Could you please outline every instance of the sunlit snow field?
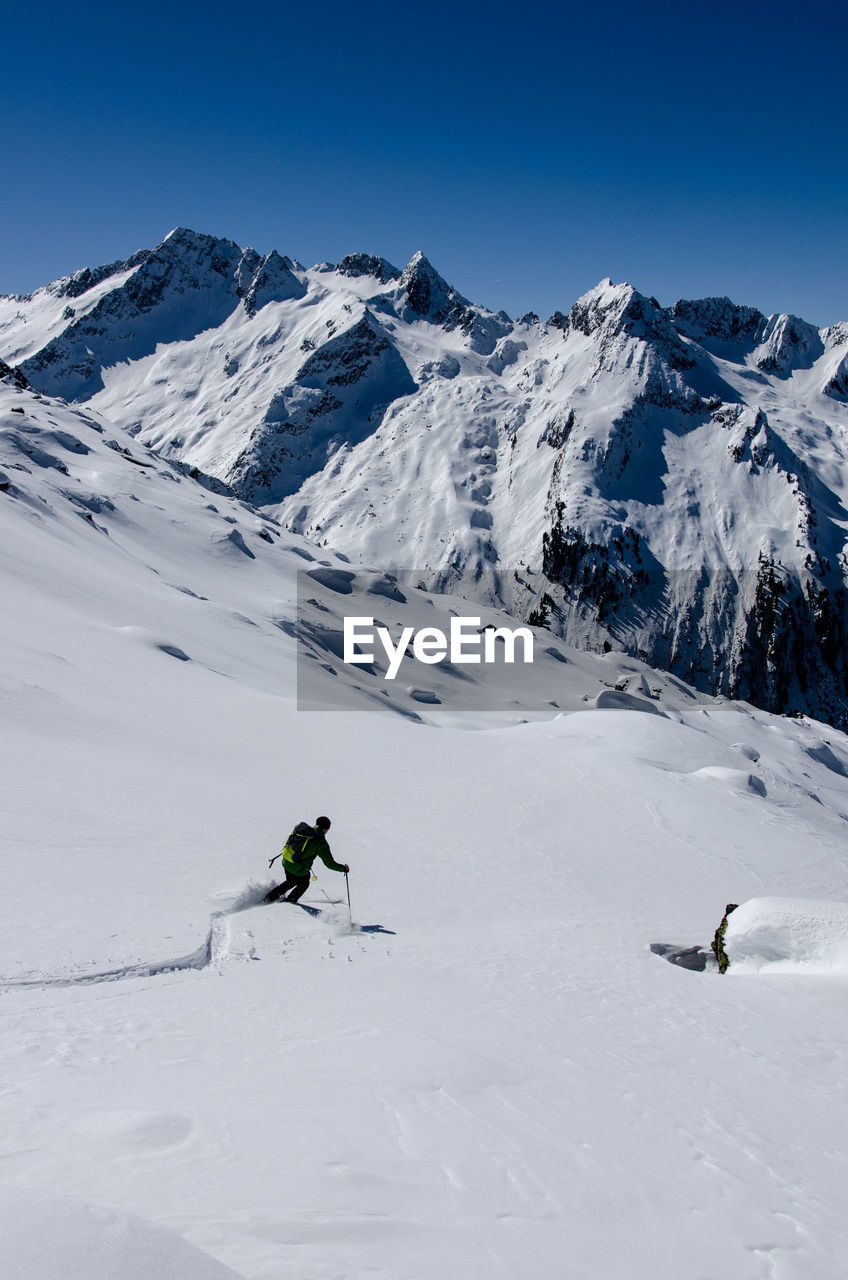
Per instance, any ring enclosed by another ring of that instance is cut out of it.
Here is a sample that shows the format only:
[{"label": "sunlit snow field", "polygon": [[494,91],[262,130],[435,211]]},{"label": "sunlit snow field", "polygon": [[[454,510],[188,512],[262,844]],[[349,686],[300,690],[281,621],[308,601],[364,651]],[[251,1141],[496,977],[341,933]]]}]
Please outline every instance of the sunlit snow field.
[{"label": "sunlit snow field", "polygon": [[[667,681],[660,700],[597,698],[618,674],[616,657],[551,661],[548,711],[499,708],[488,729],[464,694],[415,722],[387,710],[297,710],[294,642],[276,623],[294,613],[296,553],[250,541],[261,522],[240,505],[130,465],[92,429],[78,463],[68,442],[54,444],[70,474],[39,464],[25,473],[0,460],[17,491],[0,493],[0,746],[3,768],[0,1096],[0,1242],[19,1220],[16,1195],[64,1196],[177,1233],[211,1257],[195,1266],[198,1280],[233,1272],[247,1280],[488,1280],[498,1276],[595,1280],[838,1280],[848,1257],[845,1093],[848,976],[837,962],[690,972],[651,954],[650,944],[707,945],[728,903],[766,896],[848,903],[848,739],[826,726],[693,695]],[[295,822],[328,812],[334,856],[351,864],[349,913],[343,877],[321,868],[302,908],[246,906],[277,878],[267,866]],[[31,1220],[55,1258],[67,1212],[35,1202]],[[69,432],[71,412],[3,390],[28,421],[48,412]],[[22,1250],[15,1280],[54,1280]],[[91,1280],[70,1254],[64,1280]],[[248,559],[227,533],[237,527],[255,553]],[[90,495],[106,491],[115,508],[94,510]]]}]

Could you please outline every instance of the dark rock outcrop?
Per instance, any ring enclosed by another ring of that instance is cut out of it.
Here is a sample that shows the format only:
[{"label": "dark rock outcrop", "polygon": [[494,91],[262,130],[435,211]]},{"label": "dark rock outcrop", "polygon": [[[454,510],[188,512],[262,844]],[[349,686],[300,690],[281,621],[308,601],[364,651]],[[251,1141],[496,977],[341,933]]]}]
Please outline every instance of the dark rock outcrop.
[{"label": "dark rock outcrop", "polygon": [[707,343],[735,344],[746,346],[750,349],[759,344],[767,323],[765,315],[756,308],[736,305],[728,298],[724,296],[692,300],[681,299],[674,303],[670,310],[672,322],[681,333],[703,345]]},{"label": "dark rock outcrop", "polygon": [[248,287],[244,290],[243,303],[246,312],[251,315],[271,301],[283,301],[302,298],[307,292],[306,284],[294,273],[294,265],[290,259],[273,251],[258,261]]},{"label": "dark rock outcrop", "polygon": [[724,974],[731,963],[724,949],[724,941],[729,915],[736,910],[739,904],[731,903],[726,905],[725,912],[721,922],[717,929],[713,940],[711,944],[711,948],[718,964],[719,973]]},{"label": "dark rock outcrop", "polygon": [[385,259],[374,255],[359,252],[346,255],[339,263],[337,267],[339,274],[352,278],[367,277],[372,277],[384,284],[401,277],[401,271]]},{"label": "dark rock outcrop", "polygon": [[499,338],[511,332],[513,325],[505,313],[493,314],[474,307],[444,280],[419,250],[402,273],[397,290],[387,297],[394,303],[398,315],[407,320],[426,320],[449,331],[459,329],[469,338],[471,349],[481,354],[491,355]]},{"label": "dark rock outcrop", "polygon": [[22,371],[19,367],[14,366],[10,366],[0,359],[0,381],[7,382],[21,390],[25,390],[29,389],[30,385]]},{"label": "dark rock outcrop", "polygon": [[71,321],[65,331],[21,365],[29,381],[37,389],[69,399],[88,398],[102,386],[101,370],[106,365],[151,354],[160,342],[190,339],[203,329],[222,323],[238,299],[234,274],[243,257],[242,250],[232,242],[177,227],[155,250],[145,251],[132,274],[120,286],[104,294],[88,313]]}]

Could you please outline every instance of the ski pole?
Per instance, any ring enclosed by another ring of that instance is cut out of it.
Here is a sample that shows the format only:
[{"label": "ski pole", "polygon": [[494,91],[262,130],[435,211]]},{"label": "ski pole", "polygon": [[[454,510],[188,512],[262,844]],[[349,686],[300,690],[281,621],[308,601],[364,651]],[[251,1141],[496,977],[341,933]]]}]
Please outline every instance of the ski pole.
[{"label": "ski pole", "polygon": [[344,871],[346,887],[350,919],[352,924],[352,915],[350,897],[349,883],[349,879],[348,872]]}]

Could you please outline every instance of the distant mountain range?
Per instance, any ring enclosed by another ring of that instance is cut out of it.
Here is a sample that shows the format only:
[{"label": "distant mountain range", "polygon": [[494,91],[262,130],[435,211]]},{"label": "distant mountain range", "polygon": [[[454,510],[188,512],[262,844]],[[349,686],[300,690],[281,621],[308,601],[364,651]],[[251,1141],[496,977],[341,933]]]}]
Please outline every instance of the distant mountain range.
[{"label": "distant mountain range", "polygon": [[27,297],[0,297],[0,358],[39,392],[89,406],[161,454],[216,478],[299,534],[374,568],[415,570],[432,587],[450,586],[553,631],[571,644],[627,651],[706,690],[848,725],[848,669],[845,580],[848,519],[848,323],[821,330],[791,315],[770,316],[720,297],[662,306],[629,286],[605,280],[563,313],[514,319],[468,302],[418,253],[401,271],[383,258],[361,253],[314,267],[179,228],[154,249],[55,281]]}]

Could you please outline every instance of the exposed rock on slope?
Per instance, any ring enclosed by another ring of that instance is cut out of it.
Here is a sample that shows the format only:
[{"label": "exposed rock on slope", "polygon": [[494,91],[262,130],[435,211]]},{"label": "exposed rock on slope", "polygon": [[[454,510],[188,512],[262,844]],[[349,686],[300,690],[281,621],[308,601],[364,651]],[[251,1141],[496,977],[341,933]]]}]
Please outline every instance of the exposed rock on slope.
[{"label": "exposed rock on slope", "polygon": [[321,470],[340,449],[353,447],[377,428],[388,405],[398,398],[413,393],[417,388],[395,346],[367,312],[359,322],[323,345],[305,360],[292,382],[276,393],[246,448],[237,457],[227,477],[234,487],[254,503],[273,503],[296,491],[306,476]]}]

